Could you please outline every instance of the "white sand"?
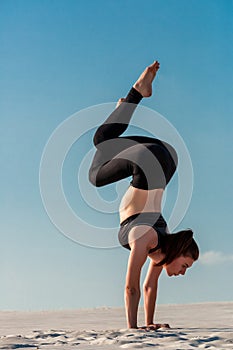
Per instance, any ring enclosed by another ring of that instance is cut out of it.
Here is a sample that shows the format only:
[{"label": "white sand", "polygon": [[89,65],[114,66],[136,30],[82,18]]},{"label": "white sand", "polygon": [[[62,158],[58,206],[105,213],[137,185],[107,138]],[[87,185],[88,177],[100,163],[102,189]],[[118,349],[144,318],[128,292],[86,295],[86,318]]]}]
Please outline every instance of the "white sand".
[{"label": "white sand", "polygon": [[[157,307],[156,323],[169,323],[172,328],[146,332],[139,330],[126,330],[124,308],[103,308],[83,310],[31,312],[24,312],[4,311],[0,312],[0,349],[62,349],[66,350],[85,349],[142,349],[152,347],[165,350],[202,349],[233,350],[233,303],[209,303],[186,305],[162,305]],[[143,326],[143,309],[139,311],[139,324]]]}]

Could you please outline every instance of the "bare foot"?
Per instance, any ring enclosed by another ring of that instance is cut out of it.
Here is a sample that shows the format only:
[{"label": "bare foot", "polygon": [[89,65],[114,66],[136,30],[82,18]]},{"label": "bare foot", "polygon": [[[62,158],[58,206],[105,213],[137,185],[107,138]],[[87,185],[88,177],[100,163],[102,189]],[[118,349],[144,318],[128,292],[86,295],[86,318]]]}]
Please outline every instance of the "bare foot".
[{"label": "bare foot", "polygon": [[125,98],[120,98],[117,103],[116,108],[120,106],[125,100]]},{"label": "bare foot", "polygon": [[140,76],[136,82],[133,86],[138,92],[140,92],[143,97],[148,97],[152,95],[152,83],[154,79],[159,68],[159,63],[158,61],[154,61],[154,63],[147,67]]}]

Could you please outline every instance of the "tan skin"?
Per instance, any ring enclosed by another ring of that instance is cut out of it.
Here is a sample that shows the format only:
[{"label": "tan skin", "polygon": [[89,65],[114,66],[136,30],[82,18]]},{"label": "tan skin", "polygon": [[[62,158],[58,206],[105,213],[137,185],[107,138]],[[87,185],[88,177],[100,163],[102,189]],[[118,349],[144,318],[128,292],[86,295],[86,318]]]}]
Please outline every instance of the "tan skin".
[{"label": "tan skin", "polygon": [[[144,225],[133,227],[129,234],[129,244],[131,249],[129,257],[126,277],[125,292],[125,299],[126,315],[128,328],[138,328],[146,330],[154,330],[163,327],[170,327],[166,324],[155,324],[153,321],[156,301],[158,282],[159,276],[164,268],[169,276],[184,275],[187,269],[192,266],[194,260],[189,257],[180,256],[167,265],[161,266],[156,266],[164,257],[160,250],[154,252],[149,255],[149,250],[157,246],[158,242],[158,236],[156,231],[149,226]],[[143,190],[130,186],[123,197],[120,207],[120,220],[121,222],[133,214],[144,212],[161,212],[161,206],[164,189]],[[148,97],[152,95],[152,83],[159,68],[159,64],[156,60],[154,63],[145,69],[134,85],[135,89],[140,92],[143,97]],[[137,327],[137,316],[140,297],[140,279],[141,269],[149,256],[150,262],[145,280],[143,286],[144,300],[145,326],[141,327]],[[118,105],[124,101],[123,98],[118,101]]]}]

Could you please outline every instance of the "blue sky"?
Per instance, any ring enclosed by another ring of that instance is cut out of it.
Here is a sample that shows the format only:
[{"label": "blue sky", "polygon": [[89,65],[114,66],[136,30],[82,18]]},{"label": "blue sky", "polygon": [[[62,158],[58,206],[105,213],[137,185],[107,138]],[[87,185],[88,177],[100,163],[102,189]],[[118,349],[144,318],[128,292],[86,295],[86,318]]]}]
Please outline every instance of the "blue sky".
[{"label": "blue sky", "polygon": [[[101,0],[97,1],[51,0],[30,1],[6,0],[0,2],[0,81],[1,149],[1,218],[0,229],[1,239],[0,272],[1,276],[0,309],[58,309],[103,306],[123,306],[123,293],[128,251],[122,248],[106,249],[91,248],[74,242],[59,232],[47,215],[42,202],[39,185],[39,171],[42,154],[49,137],[60,124],[79,111],[100,104],[114,102],[125,94],[142,70],[156,58],[160,61],[161,67],[155,84],[154,95],[151,99],[143,100],[142,105],[157,111],[171,122],[182,137],[190,153],[194,174],[194,185],[192,198],[188,211],[177,229],[192,227],[204,258],[181,278],[168,278],[164,272],[160,281],[158,303],[181,303],[209,301],[232,301],[233,281],[231,277],[233,264],[232,203],[233,190],[231,184],[233,176],[232,153],[233,122],[232,117],[233,54],[232,47],[233,24],[231,15],[233,8],[232,1],[196,0],[115,1]],[[70,205],[76,213],[91,222],[102,222],[103,226],[116,227],[117,215],[100,216],[93,210],[90,215],[79,196],[77,176],[78,165],[85,154],[85,148],[91,149],[91,129],[85,139],[73,145],[64,164],[64,190]],[[113,188],[108,192],[107,188],[100,193],[110,204]],[[175,178],[169,186],[167,201],[170,193],[176,192],[177,182]],[[84,126],[80,117],[80,130]]]}]

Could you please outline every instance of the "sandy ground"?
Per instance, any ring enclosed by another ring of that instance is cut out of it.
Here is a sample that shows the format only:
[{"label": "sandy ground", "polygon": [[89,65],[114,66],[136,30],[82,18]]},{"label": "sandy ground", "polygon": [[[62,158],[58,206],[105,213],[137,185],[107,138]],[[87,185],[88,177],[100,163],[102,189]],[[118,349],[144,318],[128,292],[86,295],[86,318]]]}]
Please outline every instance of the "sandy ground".
[{"label": "sandy ground", "polygon": [[[0,349],[62,349],[66,350],[93,349],[143,349],[151,347],[168,350],[173,349],[179,350],[188,349],[215,349],[220,350],[224,349],[233,350],[233,302],[228,303],[208,303],[184,305],[162,305],[157,307],[156,318],[156,323],[170,323],[171,329],[161,329],[154,331],[130,330],[126,329],[124,308],[103,308],[80,310],[54,311],[28,312],[0,311]],[[139,311],[139,324],[143,326],[143,309]]]}]

